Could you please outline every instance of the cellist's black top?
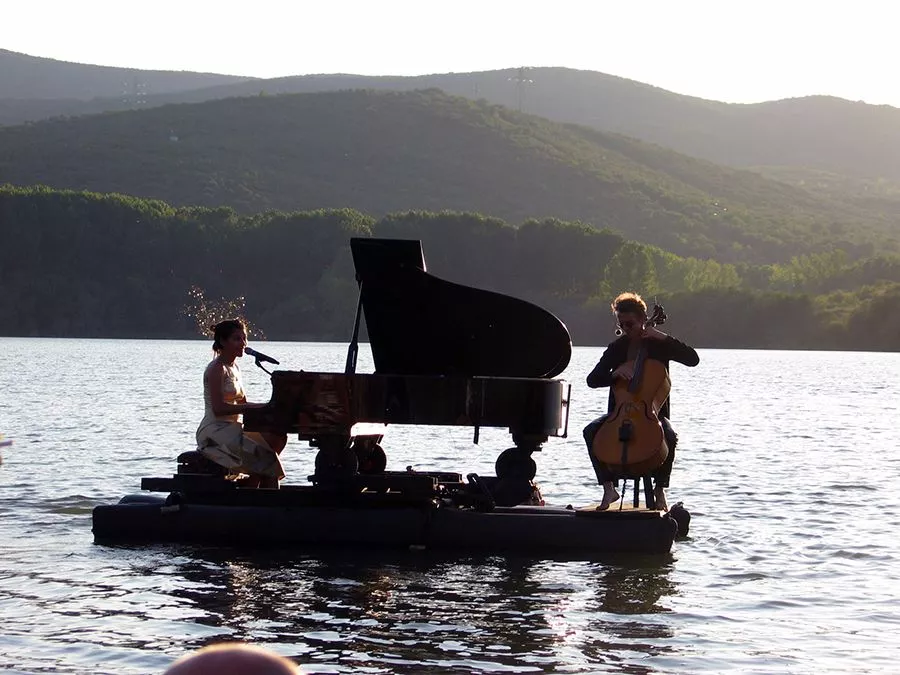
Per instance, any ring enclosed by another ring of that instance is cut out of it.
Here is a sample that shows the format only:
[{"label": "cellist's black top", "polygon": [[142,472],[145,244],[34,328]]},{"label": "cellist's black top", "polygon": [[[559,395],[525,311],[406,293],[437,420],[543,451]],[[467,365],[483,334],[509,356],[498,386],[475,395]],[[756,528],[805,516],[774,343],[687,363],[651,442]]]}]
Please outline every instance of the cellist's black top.
[{"label": "cellist's black top", "polygon": [[[587,377],[587,385],[591,388],[611,387],[613,381],[612,372],[628,360],[629,339],[624,335],[608,345],[600,360]],[[668,371],[670,361],[674,361],[690,367],[698,365],[699,357],[695,349],[671,336],[661,340],[649,338],[644,340],[647,352],[647,358],[662,362]],[[660,410],[660,416],[670,418],[670,405],[668,399]],[[615,400],[612,390],[610,390],[608,406],[608,412],[611,413],[615,407]]]}]

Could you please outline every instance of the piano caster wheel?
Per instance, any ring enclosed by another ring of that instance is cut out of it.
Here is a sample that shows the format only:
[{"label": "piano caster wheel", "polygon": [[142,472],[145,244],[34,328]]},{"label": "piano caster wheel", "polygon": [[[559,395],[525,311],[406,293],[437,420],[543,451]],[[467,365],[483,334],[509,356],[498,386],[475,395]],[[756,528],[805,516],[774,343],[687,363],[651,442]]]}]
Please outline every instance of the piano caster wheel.
[{"label": "piano caster wheel", "polygon": [[320,481],[337,480],[349,478],[357,474],[359,463],[356,453],[350,448],[342,446],[321,447],[315,458],[315,478]]},{"label": "piano caster wheel", "polygon": [[495,468],[496,476],[502,480],[507,478],[527,481],[531,481],[535,476],[537,470],[536,463],[529,453],[518,448],[509,448],[501,453],[495,464]]},{"label": "piano caster wheel", "polygon": [[358,461],[358,470],[360,474],[380,474],[384,472],[386,468],[386,453],[379,444],[375,444],[370,447],[363,447],[355,451]]}]

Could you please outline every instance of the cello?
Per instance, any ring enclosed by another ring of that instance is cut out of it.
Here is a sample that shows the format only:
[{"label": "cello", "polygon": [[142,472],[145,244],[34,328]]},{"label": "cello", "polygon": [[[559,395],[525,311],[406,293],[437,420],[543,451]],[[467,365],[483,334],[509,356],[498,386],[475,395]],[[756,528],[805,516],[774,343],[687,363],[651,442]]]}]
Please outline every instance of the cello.
[{"label": "cello", "polygon": [[[599,428],[592,442],[591,450],[595,458],[621,477],[633,477],[645,475],[663,464],[669,452],[658,413],[667,399],[671,388],[669,375],[663,363],[647,358],[646,346],[643,342],[633,362],[633,375],[630,381],[618,377],[611,386],[615,403],[614,409]],[[667,318],[663,308],[655,304],[651,317],[644,324],[644,329],[662,324]]]}]

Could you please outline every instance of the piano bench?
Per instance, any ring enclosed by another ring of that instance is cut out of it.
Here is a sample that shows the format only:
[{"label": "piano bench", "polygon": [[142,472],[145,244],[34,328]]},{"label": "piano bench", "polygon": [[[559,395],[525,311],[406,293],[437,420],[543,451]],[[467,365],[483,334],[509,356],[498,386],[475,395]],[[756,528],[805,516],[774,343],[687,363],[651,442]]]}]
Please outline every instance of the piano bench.
[{"label": "piano bench", "polygon": [[224,467],[213,462],[202,455],[198,450],[182,452],[177,459],[178,464],[177,471],[178,474],[197,474],[219,476],[223,476],[228,475],[228,470]]}]

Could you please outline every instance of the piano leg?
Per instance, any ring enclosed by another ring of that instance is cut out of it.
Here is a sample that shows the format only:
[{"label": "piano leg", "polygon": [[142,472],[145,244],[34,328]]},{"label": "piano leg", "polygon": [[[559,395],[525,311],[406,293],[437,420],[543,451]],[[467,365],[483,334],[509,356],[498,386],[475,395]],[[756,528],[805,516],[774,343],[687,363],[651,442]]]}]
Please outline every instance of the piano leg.
[{"label": "piano leg", "polygon": [[495,462],[495,471],[498,478],[502,480],[506,479],[530,481],[535,477],[537,468],[536,463],[532,456],[533,448],[516,446],[503,451]]},{"label": "piano leg", "polygon": [[547,437],[512,431],[514,446],[502,452],[496,461],[495,466],[496,475],[501,480],[505,479],[531,481],[536,476],[536,463],[531,454],[540,451],[543,444],[547,441]]},{"label": "piano leg", "polygon": [[536,474],[536,463],[532,456],[533,452],[540,450],[541,442],[535,442],[529,438],[527,443],[514,435],[516,446],[503,451],[496,461],[495,466],[497,481],[492,489],[493,496],[497,505],[504,506],[513,506],[530,502],[534,489],[532,481]]},{"label": "piano leg", "polygon": [[352,449],[356,455],[358,462],[358,469],[359,473],[368,475],[385,473],[386,465],[386,454],[379,442],[383,436],[358,436],[353,439]]},{"label": "piano leg", "polygon": [[316,439],[315,444],[319,448],[315,460],[315,482],[327,482],[338,481],[350,478],[357,474],[359,462],[356,452],[350,446],[350,438],[343,436],[323,436]]}]

